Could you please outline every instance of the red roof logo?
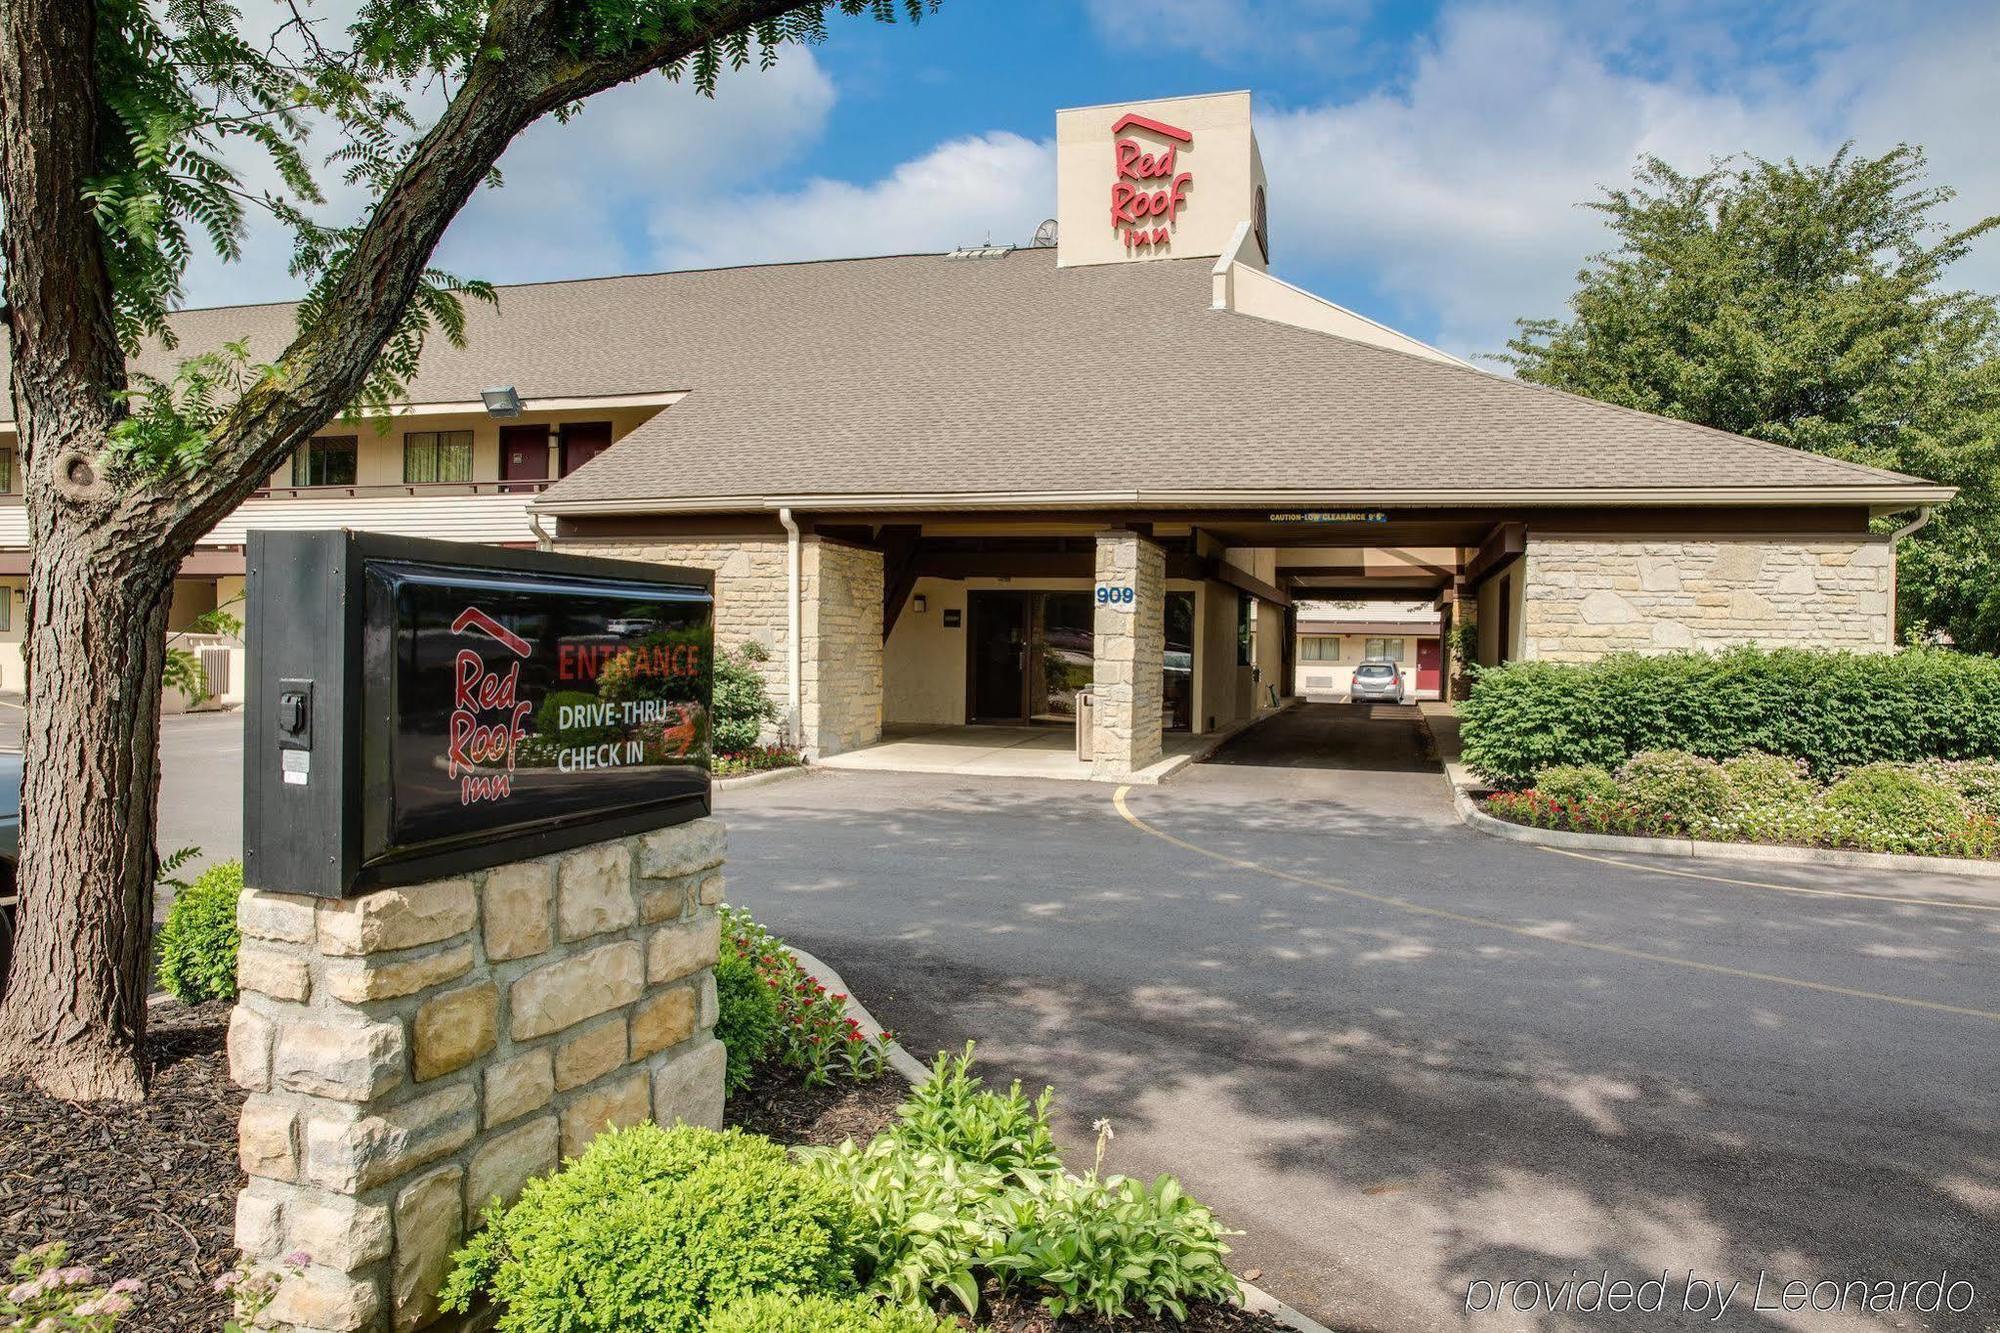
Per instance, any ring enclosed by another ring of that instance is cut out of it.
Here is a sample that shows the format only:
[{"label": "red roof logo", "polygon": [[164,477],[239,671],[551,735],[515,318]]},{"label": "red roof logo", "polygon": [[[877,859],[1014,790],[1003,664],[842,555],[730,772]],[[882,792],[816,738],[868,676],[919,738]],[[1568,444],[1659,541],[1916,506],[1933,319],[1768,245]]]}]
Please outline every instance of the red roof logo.
[{"label": "red roof logo", "polygon": [[[1134,113],[1126,113],[1113,124],[1115,177],[1111,189],[1111,222],[1129,254],[1142,250],[1157,253],[1166,249],[1193,178],[1191,172],[1177,170],[1178,147],[1193,142],[1191,131]],[[1172,140],[1162,151],[1153,151],[1137,139],[1122,136],[1127,129],[1142,129]]]},{"label": "red roof logo", "polygon": [[1116,122],[1112,128],[1112,133],[1116,135],[1133,126],[1143,128],[1184,143],[1191,143],[1193,135],[1190,131],[1132,113],[1127,113]]}]

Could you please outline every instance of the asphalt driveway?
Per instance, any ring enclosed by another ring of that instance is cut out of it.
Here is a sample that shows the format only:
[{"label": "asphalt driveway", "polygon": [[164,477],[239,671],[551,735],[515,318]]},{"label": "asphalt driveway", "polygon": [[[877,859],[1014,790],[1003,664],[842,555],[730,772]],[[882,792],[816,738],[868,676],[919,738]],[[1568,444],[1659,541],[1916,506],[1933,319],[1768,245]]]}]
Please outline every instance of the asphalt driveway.
[{"label": "asphalt driveway", "polygon": [[[976,1038],[991,1075],[1059,1086],[1067,1142],[1081,1147],[1096,1116],[1115,1123],[1111,1166],[1135,1175],[1171,1169],[1246,1231],[1236,1257],[1264,1286],[1331,1325],[1362,1329],[1622,1327],[1988,1329],[2000,1316],[2000,893],[1967,880],[1748,867],[1713,879],[1684,863],[1571,857],[1483,838],[1456,823],[1413,709],[1314,704],[1282,715],[1167,787],[1143,788],[827,772],[722,797],[732,831],[730,897],[833,964],[918,1055]],[[1814,1311],[1781,1309],[1785,1282],[1914,1283],[1944,1275],[1961,1310],[1878,1310]],[[1661,1282],[1661,1313],[1577,1314],[1573,1287],[1568,1310],[1516,1312],[1500,1281],[1598,1279]],[[1719,1320],[1709,1281],[1735,1294]]]}]

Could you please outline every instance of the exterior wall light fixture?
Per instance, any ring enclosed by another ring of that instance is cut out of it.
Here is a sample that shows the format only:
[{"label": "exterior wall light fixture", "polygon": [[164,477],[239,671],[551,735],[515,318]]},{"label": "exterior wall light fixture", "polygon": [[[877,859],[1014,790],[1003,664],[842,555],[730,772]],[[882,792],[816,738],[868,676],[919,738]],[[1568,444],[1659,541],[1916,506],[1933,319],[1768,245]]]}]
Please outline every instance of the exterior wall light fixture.
[{"label": "exterior wall light fixture", "polygon": [[522,414],[522,401],[515,388],[510,385],[483,389],[480,394],[488,416],[497,419],[515,418]]},{"label": "exterior wall light fixture", "polygon": [[921,594],[916,594],[913,599],[913,604],[912,608],[915,613],[922,614],[927,611],[927,600],[925,595]]}]

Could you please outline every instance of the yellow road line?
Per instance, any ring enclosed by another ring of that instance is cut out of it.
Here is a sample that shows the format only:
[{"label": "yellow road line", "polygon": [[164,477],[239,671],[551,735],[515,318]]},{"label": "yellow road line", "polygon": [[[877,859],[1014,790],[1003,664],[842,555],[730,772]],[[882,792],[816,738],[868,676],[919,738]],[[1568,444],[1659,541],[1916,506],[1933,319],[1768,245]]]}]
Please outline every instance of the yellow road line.
[{"label": "yellow road line", "polygon": [[1513,935],[1535,941],[1734,978],[1981,1019],[2000,1024],[2000,1013],[1731,967],[1605,943],[1547,934],[1539,930],[1416,903],[1395,896],[1376,894],[1279,869],[1198,846],[1156,828],[1134,815],[1125,801],[1130,785],[1115,789],[1113,805],[1127,822],[1142,832],[1196,854],[1230,866],[1419,915]]},{"label": "yellow road line", "polygon": [[2000,912],[2000,904],[1984,904],[1842,890],[1819,889],[1734,878],[1705,873],[1634,863],[1610,857],[1589,854],[1567,849],[1537,845],[1537,850],[1642,872],[1702,880],[1721,884],[1809,896],[1846,898],[1971,911]]}]

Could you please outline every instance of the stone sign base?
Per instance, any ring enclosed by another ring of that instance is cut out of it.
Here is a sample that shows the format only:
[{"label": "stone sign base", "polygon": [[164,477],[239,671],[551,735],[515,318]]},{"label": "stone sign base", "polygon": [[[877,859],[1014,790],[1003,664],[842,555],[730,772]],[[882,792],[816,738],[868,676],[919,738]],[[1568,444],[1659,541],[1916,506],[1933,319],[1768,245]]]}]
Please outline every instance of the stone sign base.
[{"label": "stone sign base", "polygon": [[[239,999],[228,1034],[232,1078],[250,1092],[240,1119],[239,1153],[250,1182],[238,1197],[236,1240],[248,1259],[284,1277],[264,1321],[297,1330],[419,1329],[439,1320],[435,1297],[454,1251],[490,1200],[513,1201],[527,1180],[580,1153],[601,1129],[651,1120],[720,1126],[725,1055],[714,1035],[723,826],[712,818],[465,876],[340,901],[248,890],[240,901]],[[301,1251],[311,1262],[295,1274],[281,1260]]]}]

